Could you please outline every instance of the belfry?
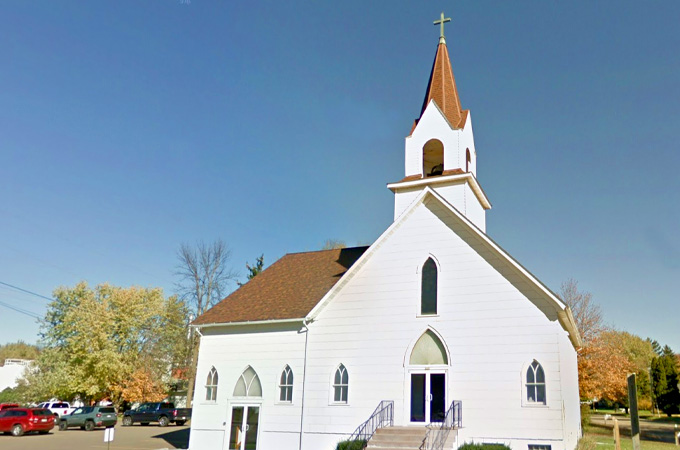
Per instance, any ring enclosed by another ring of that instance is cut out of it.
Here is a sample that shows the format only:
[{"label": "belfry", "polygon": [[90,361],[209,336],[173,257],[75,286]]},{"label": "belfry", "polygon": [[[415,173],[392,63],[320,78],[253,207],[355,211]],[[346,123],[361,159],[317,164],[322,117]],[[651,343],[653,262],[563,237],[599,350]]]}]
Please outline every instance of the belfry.
[{"label": "belfry", "polygon": [[437,192],[448,201],[483,231],[485,230],[485,211],[492,207],[476,178],[477,172],[477,152],[475,146],[470,111],[462,108],[454,76],[444,33],[444,22],[451,21],[442,14],[440,20],[434,22],[442,27],[420,115],[414,122],[405,144],[405,177],[399,181],[387,185],[395,194],[395,220],[425,187],[429,187]]}]

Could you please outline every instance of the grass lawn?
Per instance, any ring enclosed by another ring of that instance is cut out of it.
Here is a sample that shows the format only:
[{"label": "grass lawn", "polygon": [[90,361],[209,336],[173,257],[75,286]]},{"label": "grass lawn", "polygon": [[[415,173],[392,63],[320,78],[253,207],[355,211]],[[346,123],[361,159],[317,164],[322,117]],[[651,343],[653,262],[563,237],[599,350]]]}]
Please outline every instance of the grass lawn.
[{"label": "grass lawn", "polygon": [[[597,444],[597,450],[613,450],[615,447],[612,433],[606,433],[600,429],[592,428],[586,432],[586,435],[594,439]],[[646,450],[677,450],[678,448],[674,444],[643,440],[641,443],[641,449]],[[621,450],[633,450],[632,441],[630,438],[622,436],[621,439]]]}]

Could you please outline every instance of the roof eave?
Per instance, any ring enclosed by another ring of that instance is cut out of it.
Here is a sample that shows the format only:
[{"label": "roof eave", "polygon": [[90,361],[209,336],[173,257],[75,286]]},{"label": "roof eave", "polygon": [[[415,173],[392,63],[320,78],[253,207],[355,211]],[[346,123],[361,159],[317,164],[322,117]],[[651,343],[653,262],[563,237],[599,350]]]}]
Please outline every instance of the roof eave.
[{"label": "roof eave", "polygon": [[456,175],[449,175],[425,178],[419,180],[390,183],[386,187],[394,192],[401,189],[406,189],[414,187],[427,186],[459,181],[468,181],[475,195],[486,210],[491,209],[492,206],[485,193],[473,174],[469,172]]},{"label": "roof eave", "polygon": [[267,320],[251,321],[229,322],[222,322],[203,324],[198,324],[192,323],[189,328],[199,328],[197,329],[206,328],[222,327],[241,326],[255,326],[260,325],[279,324],[283,324],[301,322],[299,323],[305,322],[306,318],[295,318],[291,319],[277,319]]}]

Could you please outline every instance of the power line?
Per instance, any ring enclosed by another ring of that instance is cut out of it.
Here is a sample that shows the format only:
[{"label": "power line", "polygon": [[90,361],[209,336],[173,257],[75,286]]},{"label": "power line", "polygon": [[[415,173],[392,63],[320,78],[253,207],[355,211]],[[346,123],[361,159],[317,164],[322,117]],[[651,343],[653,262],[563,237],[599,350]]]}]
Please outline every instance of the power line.
[{"label": "power line", "polygon": [[49,297],[44,296],[28,290],[12,285],[11,284],[0,281],[0,285],[4,285],[9,287],[34,296],[39,297],[46,300],[53,301],[54,301],[54,299]]},{"label": "power line", "polygon": [[15,311],[16,312],[23,314],[36,319],[41,319],[41,316],[38,315],[29,311],[18,308],[0,301],[0,305]]}]

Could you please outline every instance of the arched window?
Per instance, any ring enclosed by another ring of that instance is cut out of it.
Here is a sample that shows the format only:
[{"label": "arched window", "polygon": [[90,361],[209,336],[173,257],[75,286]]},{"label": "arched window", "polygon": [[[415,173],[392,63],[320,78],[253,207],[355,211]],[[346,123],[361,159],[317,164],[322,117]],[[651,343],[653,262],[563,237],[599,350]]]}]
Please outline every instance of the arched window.
[{"label": "arched window", "polygon": [[535,359],[527,370],[526,377],[526,388],[527,402],[537,404],[546,404],[546,387],[544,370],[540,364]]},{"label": "arched window", "polygon": [[466,172],[469,172],[470,170],[471,156],[469,148],[467,149],[466,150]]},{"label": "arched window", "polygon": [[334,390],[334,394],[333,401],[337,403],[348,403],[348,373],[344,365],[340,364],[335,373],[334,378],[333,386]]},{"label": "arched window", "polygon": [[238,380],[234,389],[233,396],[238,397],[262,397],[262,387],[258,375],[252,367],[248,366],[241,375]]},{"label": "arched window", "polygon": [[215,368],[213,366],[208,374],[206,381],[206,401],[216,401],[217,392],[218,384],[218,374]]},{"label": "arched window", "polygon": [[409,359],[409,364],[414,365],[448,365],[448,360],[447,353],[444,345],[434,332],[428,329],[418,340],[414,346]]},{"label": "arched window", "polygon": [[292,402],[293,386],[293,373],[290,367],[287,365],[284,369],[281,375],[279,386],[280,392],[280,402]]},{"label": "arched window", "polygon": [[433,259],[430,257],[424,264],[422,268],[421,297],[421,315],[437,315],[437,267]]},{"label": "arched window", "polygon": [[444,147],[441,141],[435,139],[431,139],[423,146],[423,175],[426,177],[431,176],[442,175],[444,168]]}]

